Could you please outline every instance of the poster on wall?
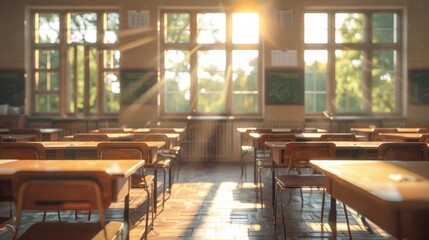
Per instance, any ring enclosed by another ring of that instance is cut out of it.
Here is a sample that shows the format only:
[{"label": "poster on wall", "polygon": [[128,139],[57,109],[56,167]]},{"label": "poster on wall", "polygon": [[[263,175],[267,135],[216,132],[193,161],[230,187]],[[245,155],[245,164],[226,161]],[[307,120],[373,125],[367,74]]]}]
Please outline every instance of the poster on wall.
[{"label": "poster on wall", "polygon": [[121,72],[121,104],[130,104],[134,103],[147,104],[157,104],[157,94],[158,92],[156,88],[157,80],[157,74],[156,70],[148,69],[122,69]]}]

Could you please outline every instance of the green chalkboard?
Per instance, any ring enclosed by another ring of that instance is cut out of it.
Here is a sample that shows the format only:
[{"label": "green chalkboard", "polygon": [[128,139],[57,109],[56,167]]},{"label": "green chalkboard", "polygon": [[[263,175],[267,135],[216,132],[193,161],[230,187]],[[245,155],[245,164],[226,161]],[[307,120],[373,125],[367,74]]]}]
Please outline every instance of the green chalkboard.
[{"label": "green chalkboard", "polygon": [[150,69],[122,69],[121,72],[121,103],[124,104],[138,103],[143,104],[156,104],[158,92],[156,88],[157,80],[157,71]]},{"label": "green chalkboard", "polygon": [[24,105],[25,95],[25,71],[22,69],[0,69],[0,104],[8,104],[12,106],[20,106]]},{"label": "green chalkboard", "polygon": [[423,105],[429,105],[429,69],[423,70],[425,69],[420,69],[418,70],[409,70],[409,98],[410,104]]},{"label": "green chalkboard", "polygon": [[271,69],[265,71],[266,77],[266,85],[265,100],[267,105],[295,104],[304,104],[304,70],[275,70]]}]

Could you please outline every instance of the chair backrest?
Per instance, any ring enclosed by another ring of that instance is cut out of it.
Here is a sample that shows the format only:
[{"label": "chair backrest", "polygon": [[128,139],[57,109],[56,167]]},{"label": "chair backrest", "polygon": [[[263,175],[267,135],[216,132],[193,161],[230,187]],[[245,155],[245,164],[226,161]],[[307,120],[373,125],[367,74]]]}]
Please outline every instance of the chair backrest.
[{"label": "chair backrest", "polygon": [[320,138],[321,141],[356,141],[357,139],[355,134],[349,133],[330,133],[326,134],[322,134]]},{"label": "chair backrest", "polygon": [[147,144],[143,142],[128,142],[111,142],[99,143],[97,146],[97,159],[115,159],[119,160],[124,159],[143,159],[149,162],[150,160],[149,149]]},{"label": "chair backrest", "polygon": [[45,150],[44,145],[40,143],[30,142],[19,143],[13,142],[0,142],[0,159],[24,159],[31,160],[46,159],[46,154]]},{"label": "chair backrest", "polygon": [[379,145],[378,152],[378,158],[381,160],[408,160],[415,161],[424,160],[428,160],[428,147],[426,143],[420,142],[390,142],[388,143],[383,143]]},{"label": "chair backrest", "polygon": [[132,141],[162,141],[166,144],[160,149],[165,150],[169,150],[171,146],[168,145],[169,141],[170,143],[168,136],[162,133],[149,133],[147,134],[134,134],[132,137]]},{"label": "chair backrest", "polygon": [[109,138],[107,134],[99,133],[78,133],[73,135],[73,140],[76,141],[109,141]]},{"label": "chair backrest", "polygon": [[37,171],[31,172],[24,171],[15,173],[12,181],[13,187],[13,194],[16,204],[17,232],[20,226],[21,220],[22,210],[35,210],[39,211],[48,210],[98,210],[99,214],[99,218],[102,228],[105,224],[105,218],[103,210],[110,206],[112,199],[112,182],[109,174],[102,171],[82,171],[78,172],[72,171],[55,171],[51,172],[45,171]]},{"label": "chair backrest", "polygon": [[43,140],[42,133],[40,129],[34,129],[30,128],[28,129],[10,129],[9,132],[11,134],[25,134],[34,135],[35,137],[35,141],[39,141]]},{"label": "chair backrest", "polygon": [[309,161],[314,159],[321,160],[328,160],[335,159],[336,155],[336,147],[334,143],[328,142],[290,142],[285,145],[285,149],[284,154],[285,164],[288,165],[288,173],[292,168],[309,167]]},{"label": "chair backrest", "polygon": [[429,143],[429,134],[423,134],[419,140],[419,142]]}]

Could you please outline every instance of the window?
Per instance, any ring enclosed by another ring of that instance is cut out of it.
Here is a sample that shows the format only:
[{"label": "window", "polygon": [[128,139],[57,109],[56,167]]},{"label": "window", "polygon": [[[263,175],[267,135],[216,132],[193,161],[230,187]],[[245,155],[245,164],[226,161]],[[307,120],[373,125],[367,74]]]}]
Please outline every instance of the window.
[{"label": "window", "polygon": [[329,11],[325,12],[308,12],[304,14],[304,37],[305,49],[304,53],[305,69],[305,109],[307,113],[318,113],[327,111],[338,114],[396,114],[402,111],[400,102],[402,98],[402,92],[398,90],[405,84],[401,82],[402,44],[399,24],[401,16],[400,12],[392,11],[355,11],[351,12],[337,11]]},{"label": "window", "polygon": [[161,63],[161,79],[165,83],[161,95],[161,114],[173,116],[206,115],[244,116],[261,115],[261,67],[260,52],[261,46],[259,36],[259,14],[254,12],[202,11],[182,11],[166,10],[161,12],[161,56],[163,56]]},{"label": "window", "polygon": [[120,90],[119,79],[119,64],[120,54],[118,46],[119,16],[118,12],[111,11],[33,11],[33,30],[32,59],[33,101],[32,112],[38,114],[47,114],[67,116],[82,115],[101,115],[119,112],[119,94]]}]

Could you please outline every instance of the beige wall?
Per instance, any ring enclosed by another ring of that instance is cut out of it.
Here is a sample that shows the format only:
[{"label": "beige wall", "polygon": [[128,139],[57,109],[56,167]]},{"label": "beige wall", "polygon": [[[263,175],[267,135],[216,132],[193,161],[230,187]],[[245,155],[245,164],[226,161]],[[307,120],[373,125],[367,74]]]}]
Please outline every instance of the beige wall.
[{"label": "beige wall", "polygon": [[[263,24],[262,28],[265,39],[264,44],[265,53],[264,58],[266,68],[271,66],[270,56],[271,50],[284,49],[298,49],[299,56],[298,60],[301,68],[303,64],[303,36],[302,32],[303,18],[303,11],[309,8],[344,7],[353,7],[360,8],[365,6],[355,5],[359,2],[364,3],[368,6],[377,7],[385,5],[394,8],[402,8],[406,10],[407,27],[406,25],[408,47],[407,52],[407,68],[429,68],[429,33],[427,25],[429,21],[429,3],[425,0],[387,0],[367,1],[345,0],[305,0],[282,0],[272,1],[226,0],[222,1],[204,0],[197,1],[193,0],[154,0],[79,0],[67,1],[47,0],[24,0],[16,1],[0,0],[0,28],[2,32],[0,39],[0,69],[8,69],[12,68],[19,69],[26,68],[26,41],[25,20],[26,6],[33,7],[47,6],[64,7],[98,7],[104,6],[118,8],[121,14],[121,28],[120,35],[122,56],[121,61],[122,68],[157,68],[157,37],[156,29],[158,9],[164,7],[179,6],[223,6],[240,7],[245,6],[250,9],[258,9],[263,15]],[[289,105],[285,106],[265,106],[265,122],[292,121],[304,121],[305,116],[303,106]],[[130,106],[122,106],[120,118],[121,123],[157,121],[157,106],[135,104]],[[127,16],[128,10],[147,10],[151,11],[151,29],[131,29],[127,27]],[[407,106],[408,122],[428,122],[429,106]],[[293,27],[277,27],[274,18],[276,10],[293,10]]]}]

